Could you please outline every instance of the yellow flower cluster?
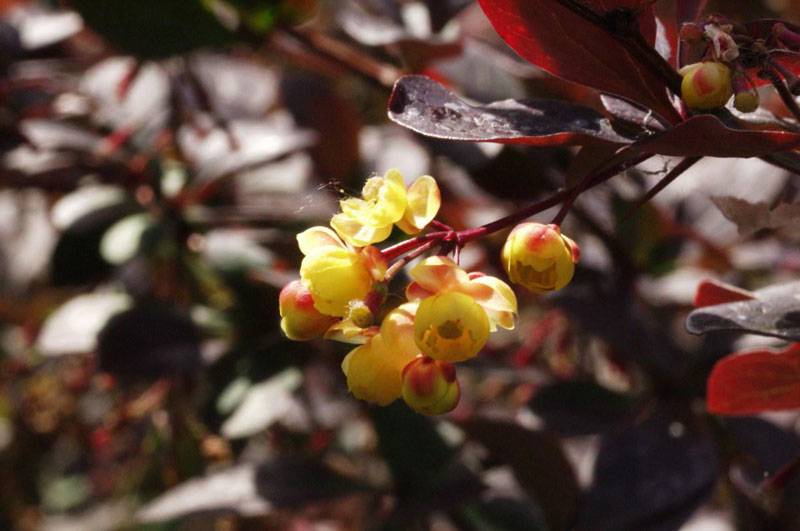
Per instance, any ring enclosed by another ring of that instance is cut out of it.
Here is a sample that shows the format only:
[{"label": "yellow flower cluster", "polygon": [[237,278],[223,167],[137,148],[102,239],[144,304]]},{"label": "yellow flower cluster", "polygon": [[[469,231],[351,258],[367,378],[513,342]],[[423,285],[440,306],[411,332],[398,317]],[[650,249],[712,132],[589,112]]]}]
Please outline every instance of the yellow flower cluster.
[{"label": "yellow flower cluster", "polygon": [[[445,255],[425,258],[409,270],[411,280],[405,291],[407,302],[385,310],[387,264],[381,252],[371,245],[387,238],[395,225],[408,234],[420,233],[435,217],[440,207],[440,193],[435,180],[428,176],[419,177],[407,189],[399,172],[391,169],[384,177],[373,177],[366,182],[361,197],[341,200],[341,212],[332,217],[331,227],[313,227],[296,236],[304,257],[300,269],[300,280],[288,284],[280,294],[281,327],[289,339],[308,340],[321,337],[358,344],[343,360],[342,367],[351,393],[357,398],[384,406],[401,397],[412,409],[425,414],[441,414],[452,410],[458,404],[460,389],[453,364],[476,357],[496,328],[513,329],[518,306],[513,290],[502,280],[476,272],[468,273]],[[572,278],[578,251],[573,241],[561,235],[558,226],[530,223],[519,225],[511,234],[503,250],[503,262],[510,278],[536,292],[560,289]]]}]

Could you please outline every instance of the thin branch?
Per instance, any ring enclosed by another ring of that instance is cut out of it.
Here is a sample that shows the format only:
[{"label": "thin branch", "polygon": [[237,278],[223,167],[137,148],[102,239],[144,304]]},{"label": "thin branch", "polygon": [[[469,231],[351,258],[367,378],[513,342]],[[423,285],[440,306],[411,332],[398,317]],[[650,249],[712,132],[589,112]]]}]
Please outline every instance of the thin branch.
[{"label": "thin branch", "polygon": [[796,119],[800,121],[800,107],[789,89],[783,81],[778,72],[772,67],[768,66],[758,74],[768,79],[776,89],[787,109],[793,114]]},{"label": "thin branch", "polygon": [[348,70],[359,74],[385,88],[391,88],[396,80],[403,74],[402,70],[390,65],[378,61],[358,50],[344,43],[322,33],[312,30],[306,30],[302,31],[291,28],[285,28],[279,31],[314,51],[325,59],[344,67]]},{"label": "thin branch", "polygon": [[686,171],[699,161],[703,157],[686,157],[671,170],[655,185],[631,207],[620,223],[626,223],[632,215],[641,207],[649,201]]}]

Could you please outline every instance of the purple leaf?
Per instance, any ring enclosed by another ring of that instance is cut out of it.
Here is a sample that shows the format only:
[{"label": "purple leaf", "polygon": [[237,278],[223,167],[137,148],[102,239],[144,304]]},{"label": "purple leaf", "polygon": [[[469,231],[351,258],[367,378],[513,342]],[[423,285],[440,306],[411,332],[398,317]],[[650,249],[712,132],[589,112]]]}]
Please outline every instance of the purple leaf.
[{"label": "purple leaf", "polygon": [[607,119],[588,107],[555,100],[509,100],[483,105],[472,105],[459,98],[431,79],[424,76],[406,76],[397,81],[389,101],[389,117],[397,123],[426,136],[443,139],[478,142],[482,141],[539,146],[581,145],[594,144],[628,144],[630,140],[616,133]]}]

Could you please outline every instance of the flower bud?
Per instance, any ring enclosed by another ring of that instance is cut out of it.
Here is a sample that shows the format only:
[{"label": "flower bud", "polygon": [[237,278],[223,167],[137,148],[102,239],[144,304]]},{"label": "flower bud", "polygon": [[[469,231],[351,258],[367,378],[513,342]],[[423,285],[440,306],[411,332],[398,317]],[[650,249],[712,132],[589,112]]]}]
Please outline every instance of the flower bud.
[{"label": "flower bud", "polygon": [[736,72],[732,79],[734,94],[734,106],[739,112],[746,113],[754,112],[758,107],[760,102],[758,93],[749,81],[744,73]]},{"label": "flower bud", "polygon": [[455,362],[461,361],[474,357],[487,342],[490,330],[490,324],[486,311],[470,296],[457,292],[444,292],[426,298],[419,305],[415,319],[414,339],[420,350],[434,359]]},{"label": "flower bud", "polygon": [[455,366],[445,361],[435,360],[427,356],[419,356],[405,366],[402,372],[402,396],[407,405],[416,411],[428,415],[440,415],[453,410],[459,402],[460,396],[460,386],[456,376]]},{"label": "flower bud", "polygon": [[324,314],[334,316],[343,317],[347,314],[350,301],[355,300],[363,300],[371,290],[373,280],[367,261],[363,255],[352,250],[344,248],[331,246],[322,248],[306,256],[301,263],[300,274],[304,284],[308,287],[313,297],[316,309]]},{"label": "flower bud", "polygon": [[369,307],[363,301],[353,300],[348,303],[348,312],[346,318],[351,320],[353,324],[361,328],[367,328],[373,324],[373,314]]},{"label": "flower bud", "polygon": [[510,233],[502,251],[501,260],[510,280],[525,287],[535,293],[543,293],[563,288],[571,281],[579,255],[579,249],[576,243],[561,234],[559,226],[553,224],[547,225],[529,222],[518,225]]},{"label": "flower bud", "polygon": [[733,94],[731,74],[730,68],[722,63],[709,61],[689,65],[679,70],[683,77],[681,88],[682,98],[690,108],[702,110],[721,108],[726,104]]},{"label": "flower bud", "polygon": [[336,318],[322,314],[314,306],[314,301],[311,293],[298,279],[286,285],[281,291],[279,297],[279,310],[281,318],[281,328],[286,336],[290,339],[298,341],[310,340],[321,336],[331,326],[336,322]]}]

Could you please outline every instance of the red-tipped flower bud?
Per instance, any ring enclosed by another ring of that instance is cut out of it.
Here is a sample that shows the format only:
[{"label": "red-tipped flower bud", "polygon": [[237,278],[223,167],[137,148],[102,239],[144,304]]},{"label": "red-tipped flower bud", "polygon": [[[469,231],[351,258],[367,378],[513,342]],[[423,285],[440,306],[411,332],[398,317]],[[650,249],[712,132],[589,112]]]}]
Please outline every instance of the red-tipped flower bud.
[{"label": "red-tipped flower bud", "polygon": [[525,287],[536,294],[561,289],[569,283],[574,275],[575,265],[579,258],[579,249],[576,243],[569,238],[561,234],[559,226],[551,224],[547,225],[529,222],[516,226],[509,235],[502,251],[501,260],[510,280]]},{"label": "red-tipped flower bud", "polygon": [[456,375],[455,367],[447,362],[433,359],[427,356],[420,356],[413,360],[404,367],[402,374],[402,396],[407,405],[418,412],[428,415],[439,415],[454,410],[460,398],[460,388]]},{"label": "red-tipped flower bud", "polygon": [[295,280],[286,285],[281,291],[279,297],[279,310],[281,318],[281,327],[286,336],[290,339],[300,341],[310,340],[319,337],[332,325],[336,322],[336,318],[322,314],[315,307],[311,292],[306,288],[300,280]]},{"label": "red-tipped flower bud", "polygon": [[705,110],[721,108],[726,104],[733,94],[731,69],[723,63],[708,61],[686,66],[679,71],[683,76],[681,87],[682,98],[691,109]]}]

